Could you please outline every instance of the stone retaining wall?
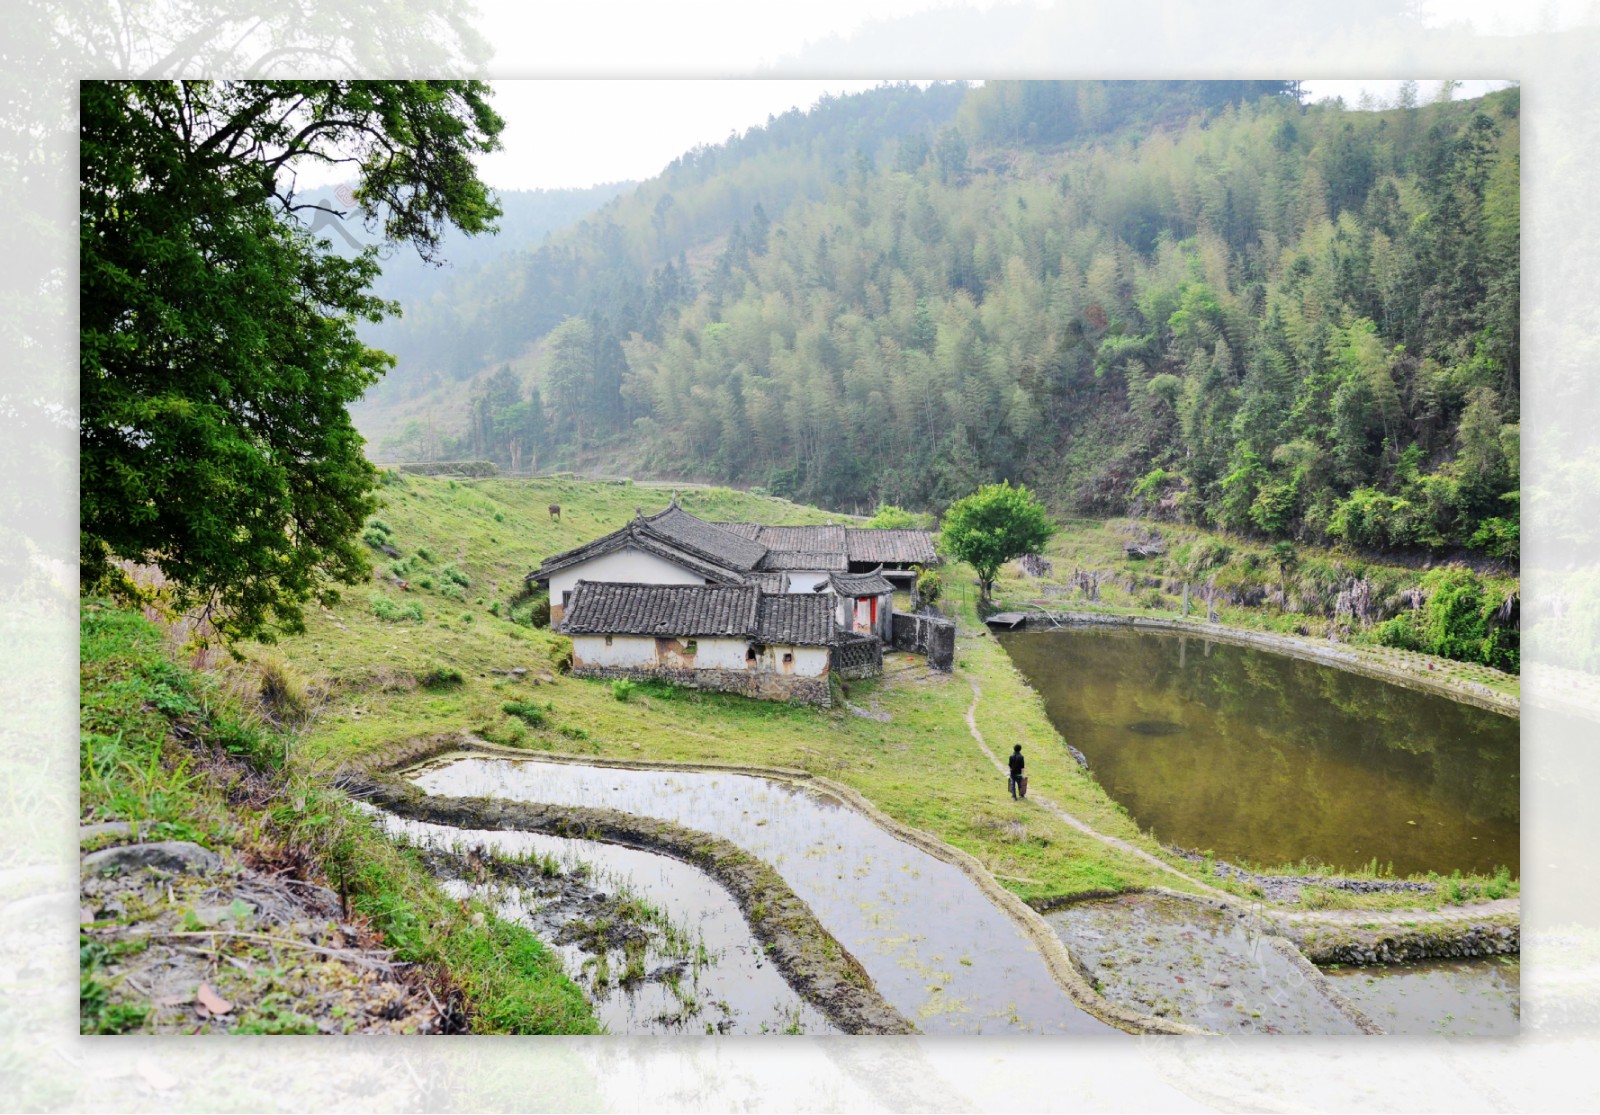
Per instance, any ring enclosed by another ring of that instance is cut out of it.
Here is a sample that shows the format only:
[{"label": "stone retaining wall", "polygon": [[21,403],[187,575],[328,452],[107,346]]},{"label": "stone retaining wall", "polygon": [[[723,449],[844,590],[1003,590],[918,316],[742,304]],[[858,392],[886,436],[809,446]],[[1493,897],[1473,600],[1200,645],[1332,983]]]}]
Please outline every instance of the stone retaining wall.
[{"label": "stone retaining wall", "polygon": [[573,666],[570,676],[603,679],[622,679],[638,681],[661,680],[683,687],[734,693],[760,699],[803,702],[828,707],[832,704],[828,677],[803,677],[770,673],[719,669],[678,669],[663,667]]},{"label": "stone retaining wall", "polygon": [[1514,920],[1486,920],[1480,921],[1420,922],[1412,926],[1387,925],[1377,928],[1296,925],[1287,930],[1305,954],[1315,963],[1360,965],[1394,963],[1431,959],[1456,959],[1520,953],[1520,924]]}]

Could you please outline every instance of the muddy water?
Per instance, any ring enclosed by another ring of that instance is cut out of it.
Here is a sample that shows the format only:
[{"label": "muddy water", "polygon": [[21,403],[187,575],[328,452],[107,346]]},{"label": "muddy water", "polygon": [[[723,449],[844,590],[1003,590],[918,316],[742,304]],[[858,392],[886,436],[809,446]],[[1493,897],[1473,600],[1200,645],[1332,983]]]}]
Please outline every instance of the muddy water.
[{"label": "muddy water", "polygon": [[1412,1035],[1481,1036],[1511,1036],[1520,1031],[1520,960],[1514,956],[1470,960],[1454,960],[1383,966],[1330,968],[1323,970],[1333,985],[1389,1033]]},{"label": "muddy water", "polygon": [[[501,916],[527,925],[561,956],[567,972],[583,988],[603,1026],[612,1034],[832,1034],[840,1032],[818,1011],[799,997],[765,956],[733,898],[707,874],[671,858],[639,850],[531,833],[458,829],[379,814],[386,831],[413,844],[461,853],[478,844],[504,856],[551,857],[561,874],[552,886],[536,888],[498,882],[482,885],[447,879],[444,886],[456,898],[471,893],[494,901]],[[652,933],[642,956],[643,977],[623,983],[628,958],[623,947],[590,951],[577,942],[562,942],[561,929],[581,916],[591,920],[606,915],[572,900],[579,894],[632,894],[662,912],[672,933]]]},{"label": "muddy water", "polygon": [[1106,997],[1140,1012],[1182,1021],[1221,1033],[1302,1034],[1358,1034],[1360,1030],[1312,980],[1236,913],[1161,895],[1126,895],[1115,899],[1078,903],[1043,915],[1088,970]]},{"label": "muddy water", "polygon": [[[1346,869],[1391,864],[1396,873],[1519,870],[1519,734],[1516,720],[1437,696],[1263,650],[1191,637],[1100,628],[1024,632],[1000,636],[1001,643],[1046,703],[1050,717],[1066,741],[1080,749],[1107,792],[1162,841],[1215,852],[1222,859],[1269,865],[1309,861]],[[1030,764],[1071,761],[1064,754],[1029,756]]]},{"label": "muddy water", "polygon": [[890,836],[856,811],[815,791],[753,776],[691,772],[644,771],[471,757],[424,769],[411,778],[426,793],[604,807],[664,819],[725,838],[773,866],[821,922],[866,968],[880,993],[926,1033],[1110,1033],[1114,1030],[1076,1007],[1051,976],[1042,956],[1021,929],[955,867]]}]

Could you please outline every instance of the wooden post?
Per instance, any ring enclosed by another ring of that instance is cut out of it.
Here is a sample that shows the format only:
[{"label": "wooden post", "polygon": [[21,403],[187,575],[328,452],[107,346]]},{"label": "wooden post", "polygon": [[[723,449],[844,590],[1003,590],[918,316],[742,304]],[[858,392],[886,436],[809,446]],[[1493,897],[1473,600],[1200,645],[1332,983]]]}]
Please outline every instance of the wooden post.
[{"label": "wooden post", "polygon": [[1182,599],[1182,613],[1183,617],[1187,618],[1190,612],[1190,585],[1186,581],[1183,586]]}]

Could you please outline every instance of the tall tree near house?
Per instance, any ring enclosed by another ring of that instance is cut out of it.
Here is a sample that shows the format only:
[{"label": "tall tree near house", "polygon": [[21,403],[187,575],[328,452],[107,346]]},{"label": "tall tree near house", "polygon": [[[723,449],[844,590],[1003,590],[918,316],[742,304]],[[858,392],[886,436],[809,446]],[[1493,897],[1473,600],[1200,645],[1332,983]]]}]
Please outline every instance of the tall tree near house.
[{"label": "tall tree near house", "polygon": [[296,174],[314,166],[345,166],[360,176],[354,205],[383,244],[409,244],[431,262],[447,223],[469,233],[491,230],[498,211],[470,158],[496,148],[502,124],[480,82],[85,82],[80,89],[81,439],[80,561],[85,586],[130,586],[116,559],[159,565],[183,609],[200,608],[226,640],[303,630],[302,604],[335,581],[358,582],[369,570],[357,540],[377,478],[345,409],[394,362],[359,342],[353,325],[397,310],[368,292],[378,270],[376,245],[342,259],[306,228],[323,208],[296,190]]},{"label": "tall tree near house", "polygon": [[973,566],[978,575],[982,597],[988,600],[999,569],[1005,562],[1040,550],[1054,534],[1055,528],[1043,506],[1025,486],[1012,487],[1007,480],[999,484],[987,485],[951,505],[944,515],[940,536],[941,547],[948,554]]}]

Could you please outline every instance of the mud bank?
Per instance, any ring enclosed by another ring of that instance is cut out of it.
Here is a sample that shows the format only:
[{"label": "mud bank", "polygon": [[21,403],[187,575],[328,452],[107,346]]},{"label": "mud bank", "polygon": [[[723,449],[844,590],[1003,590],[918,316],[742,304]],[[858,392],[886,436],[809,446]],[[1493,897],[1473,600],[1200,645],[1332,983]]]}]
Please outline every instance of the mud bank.
[{"label": "mud bank", "polygon": [[1227,643],[1268,648],[1275,652],[1411,688],[1441,695],[1456,701],[1515,718],[1520,718],[1520,698],[1476,683],[1431,674],[1382,661],[1351,646],[1315,642],[1305,639],[1192,620],[1086,612],[1042,612],[1028,615],[1016,629],[1043,630],[1064,626],[1085,627],[1119,627],[1187,635]]},{"label": "mud bank", "polygon": [[[664,854],[688,863],[709,874],[731,892],[748,919],[753,932],[792,987],[845,1033],[906,1034],[918,1032],[914,1024],[879,995],[859,962],[820,926],[811,912],[773,869],[749,856],[729,842],[667,822],[596,808],[549,807],[533,803],[428,796],[395,776],[391,771],[345,771],[337,784],[349,794],[401,817],[469,829],[510,829],[607,842]],[[411,762],[461,749],[461,740],[451,738],[412,752]]]},{"label": "mud bank", "polygon": [[[808,787],[841,804],[890,837],[957,869],[1017,928],[1042,961],[1050,979],[1094,1025],[1107,1025],[1131,1033],[1199,1033],[1199,1029],[1178,1021],[1145,1016],[1102,998],[1076,968],[1065,946],[1041,917],[1003,887],[972,857],[887,816],[852,789],[800,771],[733,765],[641,761],[611,762],[586,757],[528,753],[485,743],[462,732],[396,743],[365,767],[348,768],[339,774],[340,783],[363,793],[379,793],[399,810],[425,811],[433,800],[393,773],[425,764],[473,755],[498,759],[518,759],[585,768],[752,776],[797,789]],[[478,824],[480,815],[494,817],[486,826],[538,824],[542,831],[629,842],[717,871],[694,856],[709,856],[715,846],[727,881],[760,935],[773,917],[774,902],[765,900],[765,917],[757,917],[758,893],[736,889],[747,872],[767,873],[749,855],[733,844],[722,847],[702,833],[674,824],[589,809],[582,805],[547,806],[525,801],[507,812],[492,798],[451,799],[450,803],[467,823]],[[777,963],[816,963],[824,940],[832,940],[801,900],[794,898],[813,928],[795,930],[795,948],[773,954]],[[792,897],[794,893],[773,871],[772,880]],[[830,1014],[830,1020],[847,1030],[849,1020]],[[814,941],[808,950],[798,946],[803,940]],[[845,981],[833,976],[835,986]]]},{"label": "mud bank", "polygon": [[1300,1034],[1381,1034],[1385,1031],[1333,985],[1271,922],[1228,902],[1157,888],[1118,896],[1051,904],[1045,920],[1072,946],[1087,975],[1108,998],[1140,1013],[1177,1019],[1221,1033]]},{"label": "mud bank", "polygon": [[1520,918],[1516,915],[1504,915],[1491,918],[1373,925],[1291,923],[1286,931],[1309,959],[1318,964],[1365,965],[1398,963],[1434,959],[1461,959],[1489,957],[1520,953]]}]

